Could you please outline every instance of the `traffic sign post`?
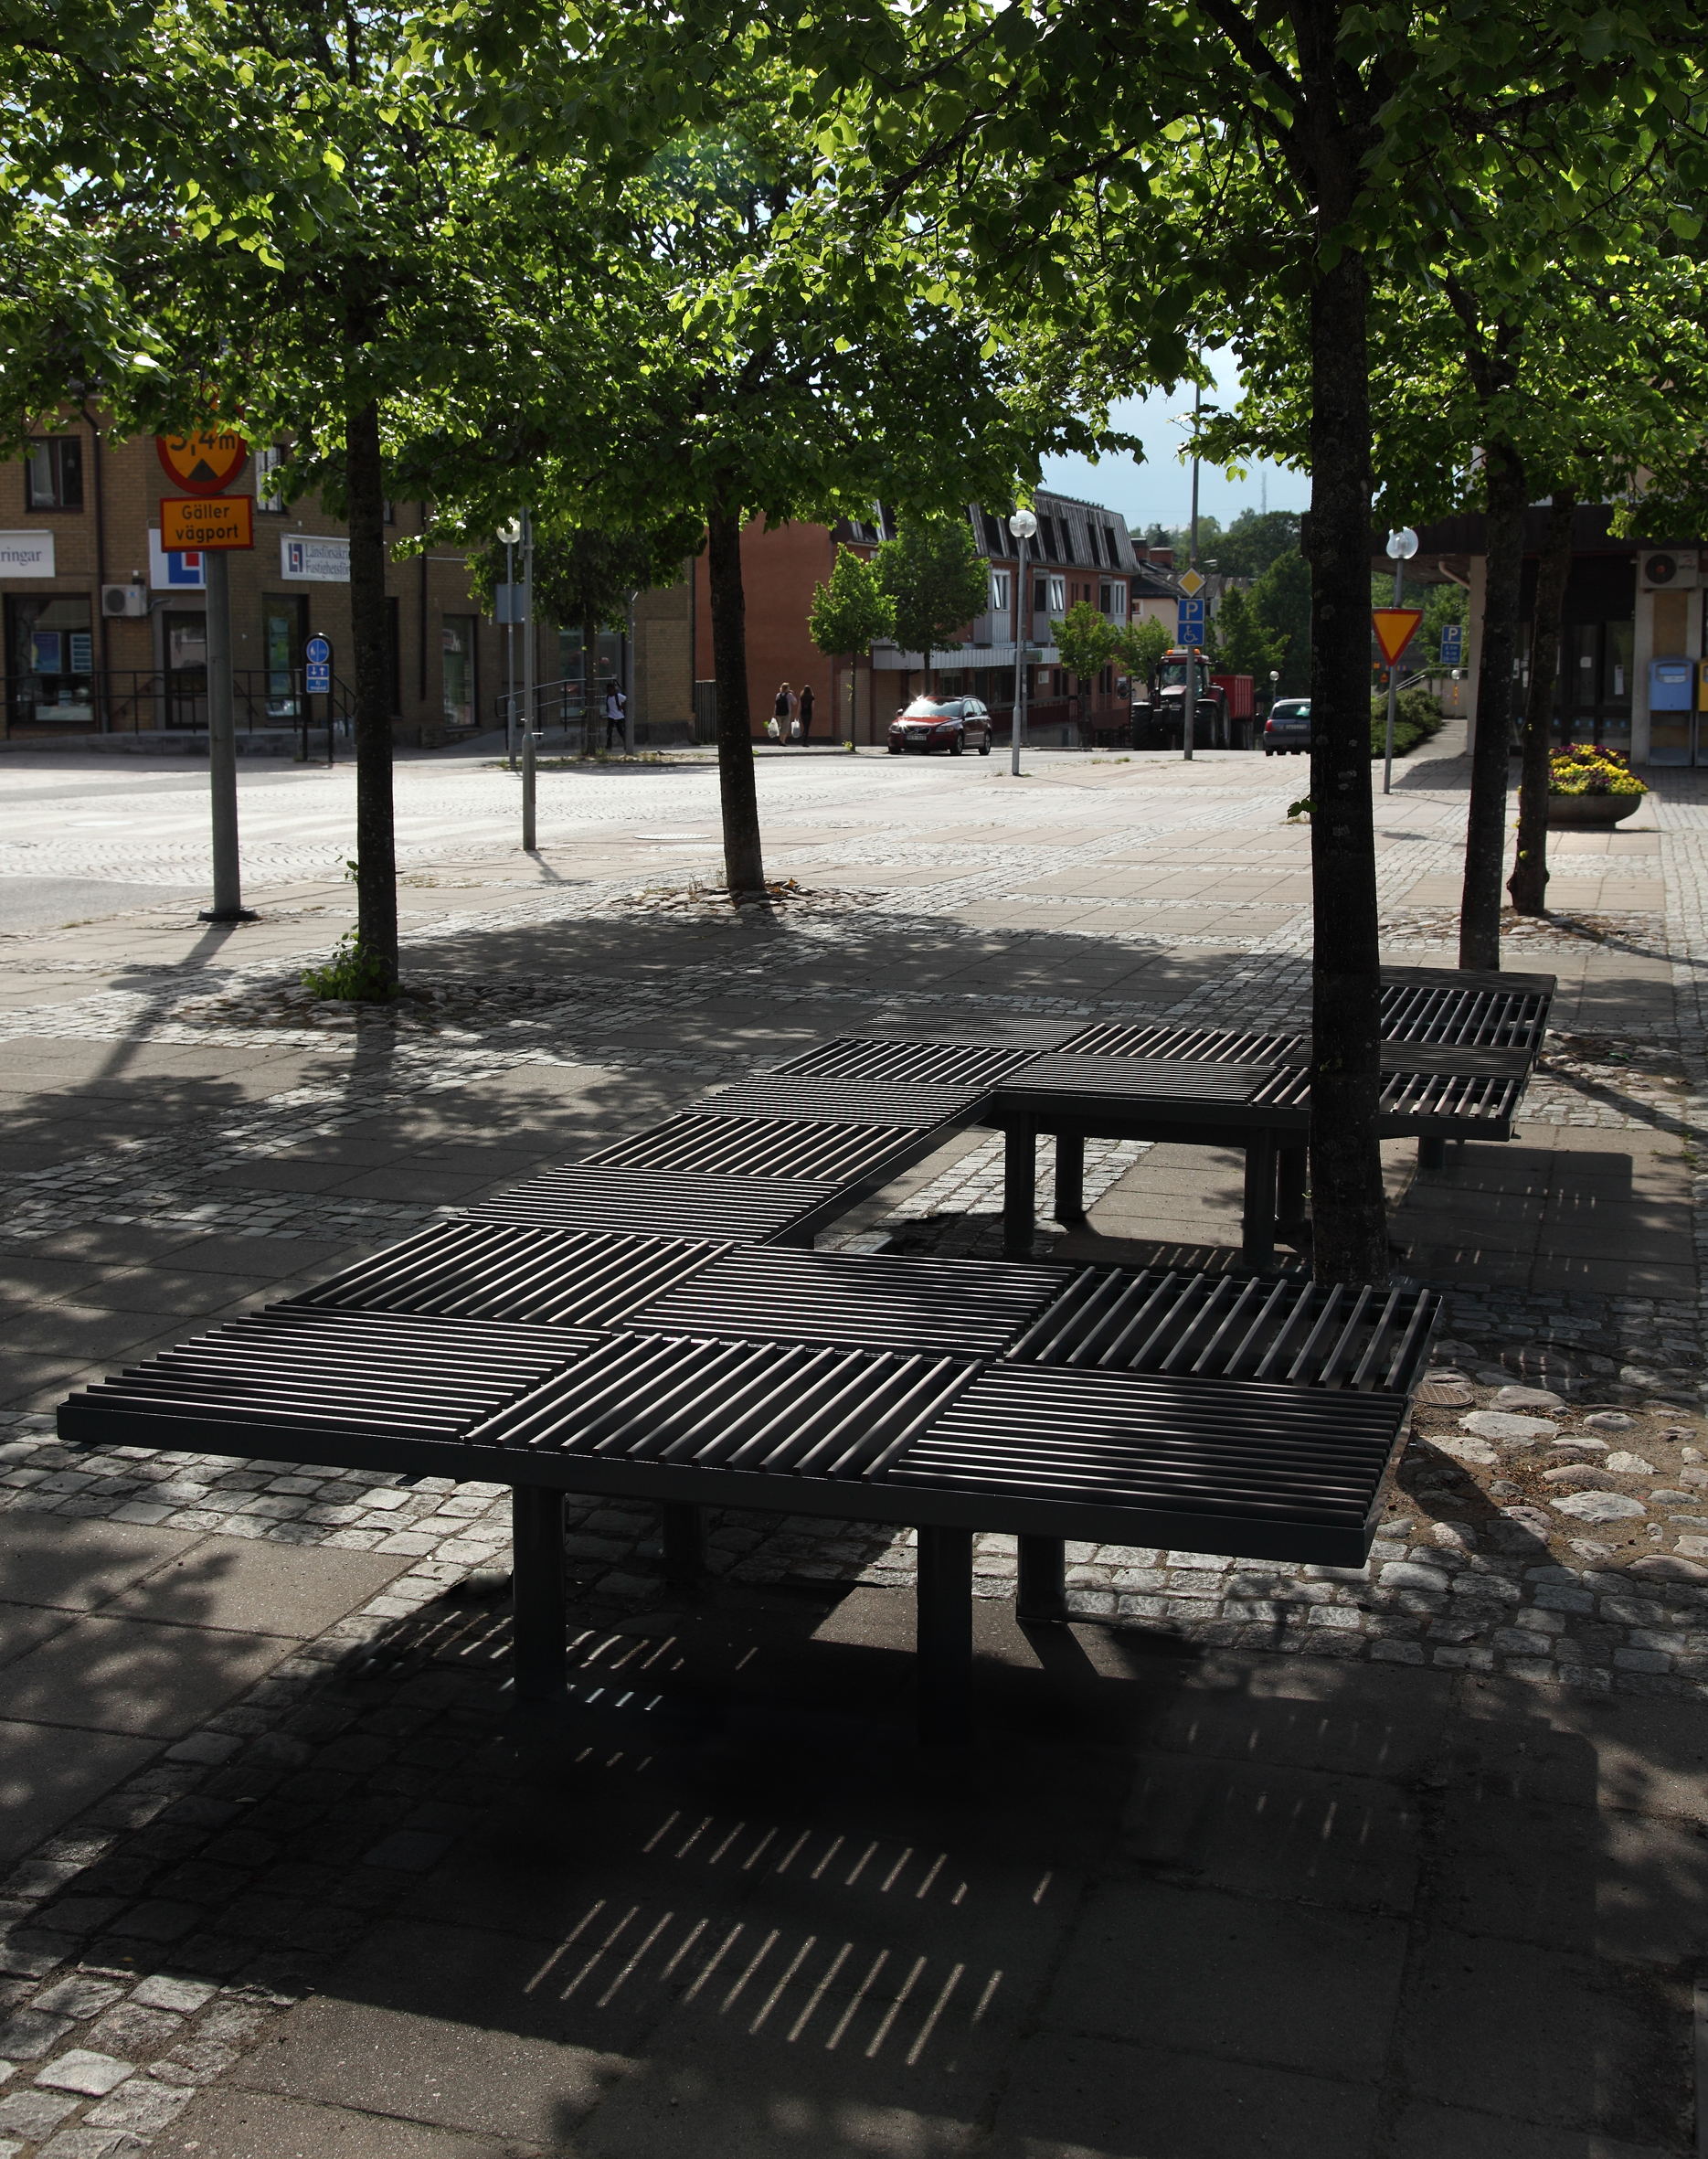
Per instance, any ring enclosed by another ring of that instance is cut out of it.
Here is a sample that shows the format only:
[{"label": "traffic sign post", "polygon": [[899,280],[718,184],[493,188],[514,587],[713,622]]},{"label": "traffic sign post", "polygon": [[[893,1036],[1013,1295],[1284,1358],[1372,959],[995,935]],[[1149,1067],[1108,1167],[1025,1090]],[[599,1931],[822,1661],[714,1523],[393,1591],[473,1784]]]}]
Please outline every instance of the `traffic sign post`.
[{"label": "traffic sign post", "polygon": [[320,694],[327,698],[326,723],[328,744],[327,765],[334,762],[334,716],[332,707],[332,644],[323,634],[315,633],[307,640],[304,648],[304,676],[302,761],[306,763],[308,755],[309,707],[313,697]]},{"label": "traffic sign post", "polygon": [[1384,795],[1391,793],[1391,775],[1398,686],[1398,658],[1423,619],[1422,611],[1403,607],[1405,563],[1416,553],[1419,543],[1416,532],[1408,526],[1390,532],[1385,550],[1395,564],[1393,606],[1373,611],[1373,622],[1379,645],[1389,668],[1384,752]]},{"label": "traffic sign post", "polygon": [[253,548],[253,498],[247,495],[163,497],[161,501],[161,546],[167,551],[249,550]]},{"label": "traffic sign post", "polygon": [[161,499],[161,546],[166,551],[199,550],[205,568],[207,665],[214,904],[200,919],[227,924],[256,919],[241,903],[236,771],[235,718],[228,553],[253,548],[252,496],[224,494],[249,461],[248,442],[231,431],[156,437],[157,453],[164,472],[186,494]]},{"label": "traffic sign post", "polygon": [[189,494],[212,495],[222,494],[239,474],[249,455],[247,441],[233,431],[224,431],[155,437],[157,454],[169,478]]}]

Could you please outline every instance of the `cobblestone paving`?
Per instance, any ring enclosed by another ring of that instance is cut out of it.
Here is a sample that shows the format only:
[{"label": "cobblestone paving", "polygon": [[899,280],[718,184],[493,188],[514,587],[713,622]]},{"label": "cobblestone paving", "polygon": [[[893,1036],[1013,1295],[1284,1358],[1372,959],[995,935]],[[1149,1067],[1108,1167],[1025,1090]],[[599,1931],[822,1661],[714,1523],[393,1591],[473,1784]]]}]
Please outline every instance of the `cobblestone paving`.
[{"label": "cobblestone paving", "polygon": [[[135,1449],[88,1453],[59,1447],[48,1415],[0,1421],[0,1507],[391,1554],[408,1563],[384,1590],[58,1835],[0,1882],[0,2159],[98,2159],[146,2150],[196,2093],[266,2038],[274,2016],[397,1901],[502,1786],[508,1496],[498,1488]],[[1543,1297],[1450,1285],[1440,1403],[1427,1406],[1367,1568],[1286,1568],[1136,1547],[1070,1547],[1070,1602],[1080,1616],[1188,1643],[1494,1671],[1595,1692],[1690,1696],[1708,1692],[1708,1517],[1700,1309],[1639,1299]],[[212,1176],[439,1089],[465,1087],[528,1061],[668,1068],[722,1080],[735,1060],[638,1052],[611,1036],[731,992],[784,1007],[802,996],[733,960],[698,964],[662,987],[582,981],[572,997],[444,1001],[389,1028],[390,1054],[371,1071],[355,1055],[374,1031],[311,1019],[290,993],[297,961],[225,973],[211,998],[189,970],[161,970],[159,986],[5,1014],[6,1035],[302,1046],[325,1058],[327,1079],[219,1116],[193,1142],[142,1140],[0,1186],[6,1238],[32,1241],[51,1220],[175,1221],[286,1239],[313,1233],[386,1240],[439,1209],[206,1188]],[[1705,805],[1670,799],[1660,806],[1678,1032],[1649,1047],[1557,1037],[1525,1111],[1531,1120],[1692,1134],[1708,1101],[1701,974],[1708,952]],[[639,1709],[669,1640],[655,1521],[646,1510],[589,1504],[568,1510],[584,1687],[630,1678]],[[812,992],[862,1014],[973,1009],[1177,1016],[1282,1027],[1308,1021],[1309,964],[1296,922],[1172,1004]],[[724,1513],[710,1527],[710,1570],[734,1582],[913,1580],[912,1538],[875,1526]],[[1000,1142],[981,1142],[863,1235],[981,1251],[998,1232]],[[1421,836],[1383,858],[1384,906],[1452,859],[1463,806],[1414,798],[1384,814]],[[620,903],[632,880],[469,914],[415,932],[417,943]],[[1012,1596],[1016,1562],[1011,1538],[978,1540],[977,1593]],[[1192,799],[1196,832],[1236,824],[1254,790],[1225,788]],[[1093,1203],[1145,1150],[1110,1144],[1087,1150],[1087,1196]],[[848,952],[867,935],[862,922],[816,918],[790,932]],[[887,934],[914,918],[941,939],[946,924],[907,892],[881,901]],[[1588,1468],[1565,1492],[1589,1509],[1565,1516],[1546,1463]],[[1512,1383],[1542,1388],[1540,1415],[1500,1399]],[[1697,1179],[1698,1245],[1708,1243],[1708,1176]],[[1039,1214],[1048,1210],[1049,1150],[1039,1160]],[[989,873],[965,880],[969,896],[989,897]]]}]

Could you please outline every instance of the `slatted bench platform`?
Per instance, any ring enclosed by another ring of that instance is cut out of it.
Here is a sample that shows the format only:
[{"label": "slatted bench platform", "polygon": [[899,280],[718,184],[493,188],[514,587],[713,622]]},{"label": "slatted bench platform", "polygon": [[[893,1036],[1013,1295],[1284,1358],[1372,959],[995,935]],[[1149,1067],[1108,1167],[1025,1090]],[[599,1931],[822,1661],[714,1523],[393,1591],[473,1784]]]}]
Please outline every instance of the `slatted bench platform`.
[{"label": "slatted bench platform", "polygon": [[616,1235],[565,1237],[463,1221],[438,1227],[303,1296],[229,1324],[69,1399],[58,1414],[67,1442],[177,1449],[505,1484],[514,1491],[517,1688],[531,1698],[559,1696],[564,1677],[563,1495],[575,1491],[656,1503],[664,1510],[666,1567],[678,1577],[694,1567],[703,1508],[731,1505],[918,1528],[920,1719],[928,1738],[959,1739],[969,1726],[972,1537],[982,1527],[1019,1537],[1023,1617],[1063,1617],[1065,1538],[1342,1565],[1363,1561],[1405,1439],[1408,1403],[1439,1308],[1428,1292],[1355,1292],[1172,1275],[815,1254]]}]

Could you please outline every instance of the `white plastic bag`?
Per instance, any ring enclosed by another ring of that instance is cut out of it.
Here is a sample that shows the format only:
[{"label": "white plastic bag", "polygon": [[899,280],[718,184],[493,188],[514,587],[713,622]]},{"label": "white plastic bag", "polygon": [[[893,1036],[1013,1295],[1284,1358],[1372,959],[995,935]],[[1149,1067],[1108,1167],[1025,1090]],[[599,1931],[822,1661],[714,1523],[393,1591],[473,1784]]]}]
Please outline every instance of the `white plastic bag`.
[{"label": "white plastic bag", "polygon": [[781,733],[777,719],[774,715],[767,722],[765,730],[769,740],[777,741],[781,740]]},{"label": "white plastic bag", "polygon": [[801,730],[800,719],[796,718],[791,720],[790,724],[790,739],[797,742],[801,739]]}]

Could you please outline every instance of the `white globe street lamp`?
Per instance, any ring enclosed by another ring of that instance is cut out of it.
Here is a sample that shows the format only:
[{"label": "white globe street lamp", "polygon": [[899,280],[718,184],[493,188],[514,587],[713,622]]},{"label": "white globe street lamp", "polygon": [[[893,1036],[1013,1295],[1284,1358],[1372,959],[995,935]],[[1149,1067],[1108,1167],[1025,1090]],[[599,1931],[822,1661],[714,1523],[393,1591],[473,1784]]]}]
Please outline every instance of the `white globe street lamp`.
[{"label": "white globe street lamp", "polygon": [[[1405,564],[1418,552],[1419,539],[1416,529],[1407,526],[1389,531],[1385,552],[1395,563],[1393,605],[1397,608],[1403,604]],[[1398,686],[1398,666],[1396,661],[1390,664],[1386,717],[1383,792],[1386,796],[1391,791],[1391,772]]]},{"label": "white globe street lamp", "polygon": [[1026,650],[1030,643],[1029,600],[1025,545],[1038,531],[1038,519],[1031,510],[1021,506],[1007,520],[1010,532],[1017,542],[1013,612],[1015,637],[1015,692],[1011,730],[1011,775],[1019,777],[1021,747],[1025,727],[1026,688]]}]

